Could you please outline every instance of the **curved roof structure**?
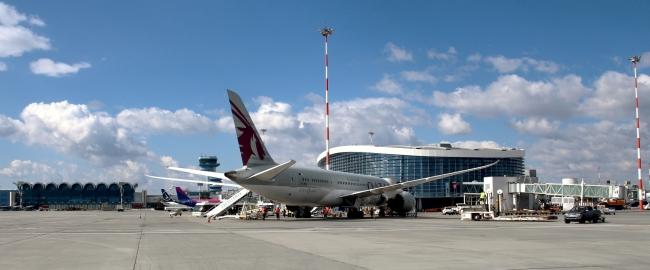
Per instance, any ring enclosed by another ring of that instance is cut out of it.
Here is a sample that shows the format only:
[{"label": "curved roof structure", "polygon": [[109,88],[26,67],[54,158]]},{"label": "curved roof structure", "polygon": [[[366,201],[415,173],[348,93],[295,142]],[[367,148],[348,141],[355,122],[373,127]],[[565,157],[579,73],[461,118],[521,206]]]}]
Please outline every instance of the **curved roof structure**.
[{"label": "curved roof structure", "polygon": [[[109,183],[97,183],[89,182],[85,183],[75,182],[76,183],[62,182],[61,183],[51,182],[46,183],[38,182],[32,183],[20,181],[15,184],[22,189],[33,189],[36,185],[39,189],[43,189],[57,190],[63,188],[69,189],[86,190],[94,190],[103,184],[103,187],[108,189],[109,187],[114,186],[112,187],[118,186],[119,188],[119,183],[115,182]],[[133,189],[138,185],[135,183],[124,183],[124,189]]]},{"label": "curved roof structure", "polygon": [[[442,144],[436,145],[414,146],[385,146],[363,145],[357,145],[341,146],[330,148],[330,155],[341,153],[370,153],[387,154],[411,156],[444,157],[486,158],[523,158],[525,153],[524,149],[508,148],[460,148],[454,147],[449,144]],[[322,152],[317,159],[318,162],[325,158],[325,152]]]}]

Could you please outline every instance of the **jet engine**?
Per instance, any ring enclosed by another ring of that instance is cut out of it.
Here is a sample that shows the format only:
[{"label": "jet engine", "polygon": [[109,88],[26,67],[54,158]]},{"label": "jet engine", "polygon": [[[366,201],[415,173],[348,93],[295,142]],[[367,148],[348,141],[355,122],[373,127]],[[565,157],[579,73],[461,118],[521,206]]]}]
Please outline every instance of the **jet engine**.
[{"label": "jet engine", "polygon": [[414,209],[416,202],[415,197],[410,193],[406,191],[402,191],[397,193],[391,198],[387,199],[387,206],[392,210],[398,213],[400,215],[405,217],[406,213]]}]

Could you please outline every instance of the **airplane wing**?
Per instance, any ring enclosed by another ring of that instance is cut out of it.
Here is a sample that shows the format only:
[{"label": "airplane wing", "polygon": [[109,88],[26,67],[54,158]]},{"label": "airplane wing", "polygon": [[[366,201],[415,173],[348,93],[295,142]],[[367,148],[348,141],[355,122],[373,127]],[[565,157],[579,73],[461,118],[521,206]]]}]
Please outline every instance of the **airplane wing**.
[{"label": "airplane wing", "polygon": [[192,174],[205,176],[223,179],[230,179],[222,173],[218,172],[214,172],[198,170],[194,169],[183,168],[173,167],[169,167],[166,169]]},{"label": "airplane wing", "polygon": [[161,177],[155,176],[147,175],[145,176],[151,178],[155,179],[171,181],[184,182],[196,183],[200,183],[208,185],[214,185],[225,186],[241,188],[241,186],[236,184],[222,183],[200,180],[182,179],[176,178]]},{"label": "airplane wing", "polygon": [[381,194],[387,192],[398,190],[415,186],[437,180],[452,176],[483,169],[490,167],[498,163],[499,161],[498,159],[496,162],[486,165],[469,169],[448,173],[429,177],[412,180],[376,188],[359,191],[344,195],[339,197],[343,198],[360,197],[364,197]]}]

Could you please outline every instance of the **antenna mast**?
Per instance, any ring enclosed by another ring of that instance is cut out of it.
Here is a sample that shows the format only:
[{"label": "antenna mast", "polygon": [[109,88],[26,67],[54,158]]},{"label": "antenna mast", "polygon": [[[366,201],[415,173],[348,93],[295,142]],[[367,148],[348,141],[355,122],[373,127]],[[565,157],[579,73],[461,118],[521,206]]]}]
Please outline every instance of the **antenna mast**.
[{"label": "antenna mast", "polygon": [[325,166],[326,170],[330,170],[330,158],[329,145],[330,145],[329,141],[330,137],[329,132],[329,91],[328,68],[328,37],[335,31],[329,27],[325,27],[320,30],[321,35],[324,37],[325,47],[325,132],[326,154]]},{"label": "antenna mast", "polygon": [[636,135],[637,157],[637,169],[639,185],[638,188],[639,206],[643,211],[643,202],[644,196],[645,191],[643,186],[642,171],[641,166],[642,162],[641,161],[640,138],[640,134],[639,105],[638,90],[637,69],[637,65],[640,61],[640,56],[633,56],[628,59],[632,62],[634,73],[635,95],[635,102],[636,108],[635,106],[636,118]]}]

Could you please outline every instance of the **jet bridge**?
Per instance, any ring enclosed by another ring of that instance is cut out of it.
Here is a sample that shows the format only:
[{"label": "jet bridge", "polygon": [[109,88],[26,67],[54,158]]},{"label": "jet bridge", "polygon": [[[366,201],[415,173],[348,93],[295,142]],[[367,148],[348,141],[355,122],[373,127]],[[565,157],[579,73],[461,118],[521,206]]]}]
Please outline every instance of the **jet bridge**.
[{"label": "jet bridge", "polygon": [[251,192],[251,191],[245,188],[241,188],[239,191],[227,199],[223,200],[219,205],[215,207],[207,213],[206,212],[206,216],[208,219],[213,218],[224,213],[225,211],[231,207],[240,200]]},{"label": "jet bridge", "polygon": [[564,197],[572,197],[595,198],[614,198],[618,197],[617,186],[603,185],[573,184],[549,183],[509,183],[508,189],[510,193],[524,193]]},{"label": "jet bridge", "polygon": [[483,189],[486,194],[488,205],[495,204],[500,205],[501,209],[531,209],[535,203],[535,199],[539,195],[551,197],[572,198],[580,199],[581,202],[587,199],[587,201],[596,201],[599,199],[611,198],[626,199],[626,187],[615,185],[596,185],[581,183],[577,183],[577,179],[569,178],[563,179],[562,183],[539,183],[534,179],[535,181],[514,177],[485,177],[483,183]]}]

